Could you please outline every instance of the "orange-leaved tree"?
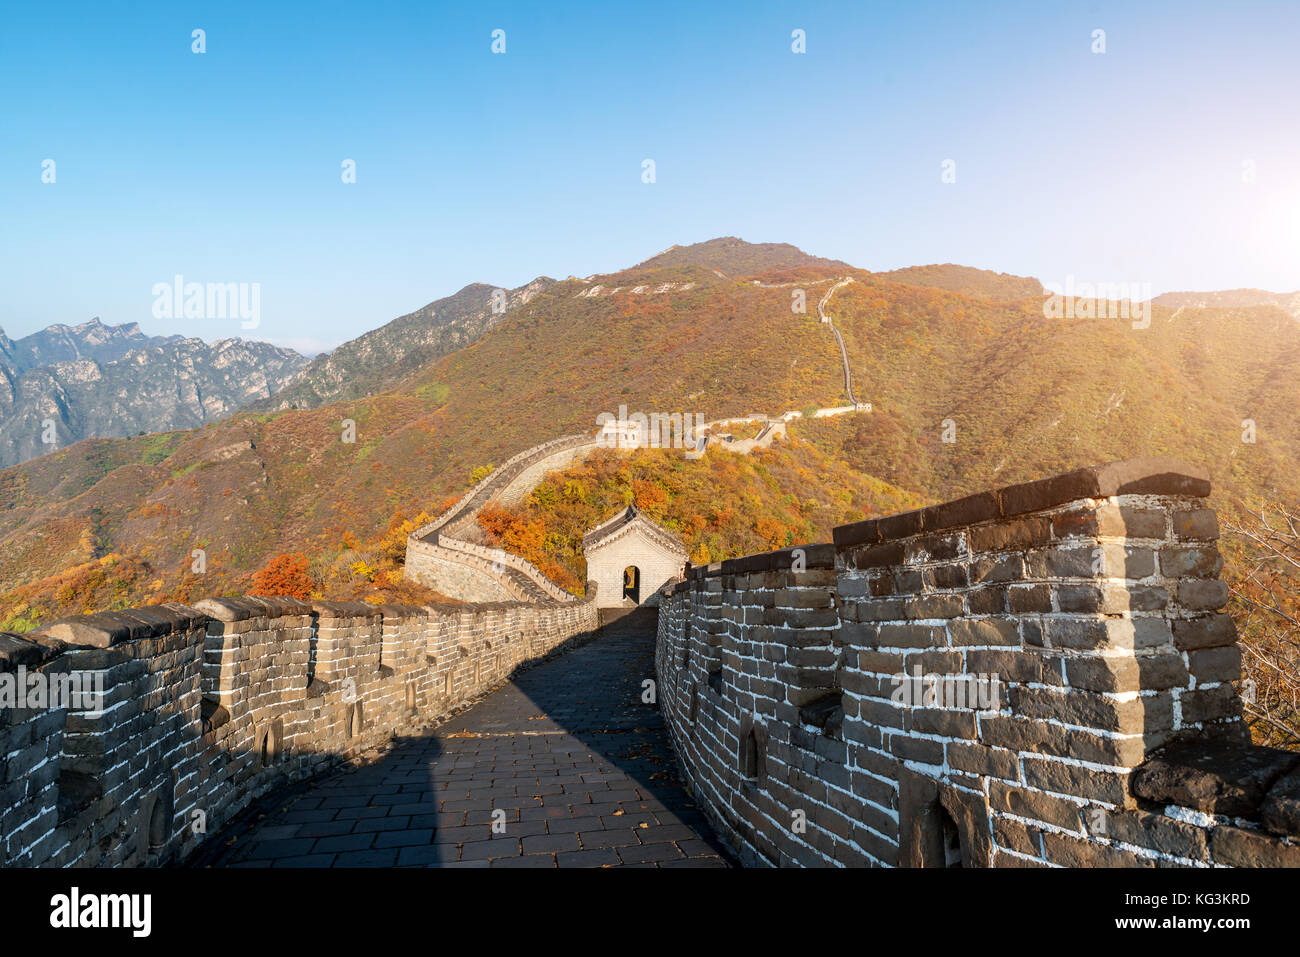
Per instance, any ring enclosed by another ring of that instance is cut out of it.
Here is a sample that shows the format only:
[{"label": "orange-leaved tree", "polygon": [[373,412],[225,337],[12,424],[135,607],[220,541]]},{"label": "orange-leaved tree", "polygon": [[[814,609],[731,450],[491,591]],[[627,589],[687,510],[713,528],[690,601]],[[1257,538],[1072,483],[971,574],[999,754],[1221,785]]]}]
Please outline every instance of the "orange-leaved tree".
[{"label": "orange-leaved tree", "polygon": [[667,493],[650,480],[635,478],[632,483],[634,501],[637,507],[653,514],[659,514],[667,502]]},{"label": "orange-leaved tree", "polygon": [[310,599],[316,585],[309,572],[309,560],[305,554],[299,553],[282,553],[271,560],[267,566],[254,574],[248,593],[254,595],[291,597],[303,600]]}]

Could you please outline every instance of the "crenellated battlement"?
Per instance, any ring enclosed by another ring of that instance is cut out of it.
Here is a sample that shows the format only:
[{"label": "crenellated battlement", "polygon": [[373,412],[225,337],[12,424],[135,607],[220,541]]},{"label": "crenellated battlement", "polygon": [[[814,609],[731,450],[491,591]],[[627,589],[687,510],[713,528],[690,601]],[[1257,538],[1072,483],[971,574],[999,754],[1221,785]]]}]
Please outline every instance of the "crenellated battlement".
[{"label": "crenellated battlement", "polygon": [[5,757],[0,788],[0,864],[19,866],[148,866],[185,857],[256,798],[285,783],[303,779],[337,763],[360,761],[398,736],[431,724],[506,680],[514,670],[596,630],[594,590],[586,599],[561,604],[510,602],[417,607],[254,597],[206,599],[193,607],[171,604],[68,618],[25,636],[0,635],[0,676],[93,675],[103,691],[102,707],[92,711],[44,706],[0,710],[0,751]]},{"label": "crenellated battlement", "polygon": [[517,453],[474,486],[443,515],[408,534],[404,576],[453,597],[470,600],[516,600],[528,602],[572,602],[575,597],[558,586],[530,562],[500,549],[488,548],[473,540],[477,533],[476,515],[491,500],[514,504],[536,485],[549,470],[563,467],[597,448],[597,438],[580,434],[553,439]]},{"label": "crenellated battlement", "polygon": [[[826,866],[1300,866],[1300,754],[1251,746],[1241,714],[1241,657],[1227,603],[1207,475],[1175,462],[1133,459],[836,528],[832,541],[698,567],[661,593],[656,654],[660,707],[687,780],[718,831],[747,864]],[[0,676],[91,681],[104,695],[95,711],[35,700],[0,712],[2,864],[121,867],[182,859],[266,791],[341,762],[363,762],[398,736],[431,724],[505,680],[513,670],[597,629],[595,586],[586,597],[411,607],[244,597],[76,616],[24,636],[0,635]],[[460,542],[457,562],[505,580],[520,569],[474,542]]]},{"label": "crenellated battlement", "polygon": [[744,862],[761,865],[972,866],[1300,866],[1300,754],[1250,746],[1240,704],[1241,657],[1223,583],[1208,475],[1172,461],[1134,460],[1073,472],[907,513],[836,528],[833,542],[699,567],[663,595],[657,651],[661,706],[687,779],[716,826]]}]

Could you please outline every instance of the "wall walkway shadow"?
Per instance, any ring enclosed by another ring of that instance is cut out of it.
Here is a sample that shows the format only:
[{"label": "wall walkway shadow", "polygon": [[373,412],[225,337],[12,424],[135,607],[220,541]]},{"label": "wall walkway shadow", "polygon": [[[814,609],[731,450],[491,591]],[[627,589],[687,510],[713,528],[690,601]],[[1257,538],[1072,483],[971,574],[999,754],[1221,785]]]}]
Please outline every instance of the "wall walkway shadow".
[{"label": "wall walkway shadow", "polygon": [[657,610],[644,607],[572,640],[545,661],[517,670],[506,683],[425,734],[400,738],[375,762],[281,790],[249,810],[189,861],[194,866],[273,867],[385,867],[726,866],[729,862],[700,809],[682,788],[658,708],[643,701],[644,681],[652,679]]}]

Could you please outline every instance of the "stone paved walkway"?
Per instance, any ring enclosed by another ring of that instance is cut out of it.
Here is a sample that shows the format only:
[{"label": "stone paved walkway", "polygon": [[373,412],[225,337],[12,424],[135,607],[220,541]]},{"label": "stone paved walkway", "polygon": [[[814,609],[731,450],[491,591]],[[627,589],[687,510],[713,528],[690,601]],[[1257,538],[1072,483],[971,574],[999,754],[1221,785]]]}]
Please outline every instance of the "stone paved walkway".
[{"label": "stone paved walkway", "polygon": [[[643,610],[609,625],[597,640],[531,669],[427,735],[402,741],[375,764],[330,775],[279,801],[251,828],[237,825],[214,839],[218,852],[203,863],[242,867],[481,867],[728,866],[704,817],[677,780],[675,762],[657,709],[641,702],[642,680],[653,676],[654,610]],[[505,832],[493,833],[493,814],[497,811]]]}]

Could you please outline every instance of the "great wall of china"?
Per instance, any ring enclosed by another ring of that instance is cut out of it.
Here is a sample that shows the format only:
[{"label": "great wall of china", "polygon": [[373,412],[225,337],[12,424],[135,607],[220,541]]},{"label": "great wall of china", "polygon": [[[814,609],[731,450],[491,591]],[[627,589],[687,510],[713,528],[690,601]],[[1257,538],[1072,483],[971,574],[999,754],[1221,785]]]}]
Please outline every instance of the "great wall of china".
[{"label": "great wall of china", "polygon": [[546,442],[515,455],[483,479],[442,516],[411,533],[408,539],[405,576],[450,595],[469,600],[487,601],[512,600],[546,603],[574,601],[574,597],[554,584],[532,564],[503,550],[486,547],[475,516],[490,500],[506,505],[516,504],[550,471],[561,469],[591,453],[599,444],[596,435],[572,435]]},{"label": "great wall of china", "polygon": [[593,595],[581,601],[540,603],[511,602],[413,607],[268,598],[208,599],[190,607],[172,604],[79,616],[23,636],[0,635],[0,671],[70,675],[102,672],[105,704],[98,712],[50,708],[6,709],[0,719],[0,746],[6,758],[0,802],[1,864],[8,866],[149,866],[183,859],[260,795],[343,762],[358,761],[387,747],[396,736],[415,733],[503,682],[515,669],[597,629]]},{"label": "great wall of china", "polygon": [[850,404],[855,407],[859,406],[853,388],[852,374],[845,344],[840,330],[835,326],[832,318],[825,312],[825,308],[836,291],[844,286],[854,282],[853,277],[847,277],[835,283],[819,301],[817,306],[818,314],[822,321],[829,325],[835,338],[840,353],[845,384],[845,391],[849,399]]},{"label": "great wall of china", "polygon": [[[519,504],[548,472],[561,470],[601,448],[673,447],[680,435],[662,435],[651,430],[651,434],[577,434],[550,440],[516,454],[486,476],[441,517],[413,531],[408,538],[405,566],[405,576],[454,597],[475,601],[574,601],[574,597],[558,587],[532,564],[501,549],[488,547],[476,519],[483,506],[492,501],[506,506]],[[684,454],[696,460],[713,448],[743,454],[770,447],[773,441],[786,436],[786,422],[803,414],[794,410],[776,418],[763,415],[735,416],[703,423]],[[733,440],[722,431],[732,423],[760,423],[760,430],[754,438]],[[818,418],[855,411],[855,405],[816,410]]]},{"label": "great wall of china", "polygon": [[[826,866],[1300,866],[1300,754],[1250,746],[1240,707],[1240,655],[1223,585],[1207,476],[1175,462],[1137,460],[1062,475],[835,530],[834,541],[711,564],[661,591],[656,657],[660,706],[686,781],[717,831],[744,864]],[[1,711],[0,865],[151,865],[184,859],[259,796],[342,762],[361,762],[491,690],[521,666],[598,632],[594,587],[582,600],[563,592],[529,563],[482,544],[474,517],[489,500],[518,503],[545,474],[591,452],[596,436],[572,436],[541,444],[510,459],[408,542],[408,575],[476,602],[420,608],[271,598],[226,598],[77,616],[21,636],[0,635],[0,672],[102,677],[106,700],[99,712],[36,707]],[[992,708],[981,702],[899,704],[896,676],[996,676],[1003,694]]]},{"label": "great wall of china", "polygon": [[[824,866],[1300,866],[1300,754],[1251,745],[1241,714],[1241,656],[1223,582],[1208,475],[1172,461],[1132,460],[993,491],[913,512],[836,528],[833,543],[740,558],[693,570],[688,580],[670,588],[660,608],[657,656],[661,704],[685,775],[719,832],[745,864]],[[994,705],[942,696],[991,675],[1002,692]],[[916,700],[910,708],[897,694],[909,688]]]}]

